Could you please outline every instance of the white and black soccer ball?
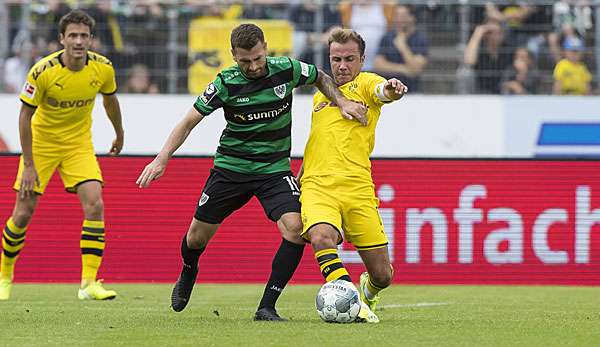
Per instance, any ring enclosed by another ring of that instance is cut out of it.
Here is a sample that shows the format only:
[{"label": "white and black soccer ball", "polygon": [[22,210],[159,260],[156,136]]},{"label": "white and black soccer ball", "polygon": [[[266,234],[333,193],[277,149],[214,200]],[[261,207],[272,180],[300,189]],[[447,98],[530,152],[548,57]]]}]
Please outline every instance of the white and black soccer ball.
[{"label": "white and black soccer ball", "polygon": [[325,322],[340,323],[349,323],[355,321],[358,315],[361,306],[358,292],[354,286],[348,282],[343,280],[336,280],[324,284],[320,289],[316,297],[316,306],[318,314]]}]

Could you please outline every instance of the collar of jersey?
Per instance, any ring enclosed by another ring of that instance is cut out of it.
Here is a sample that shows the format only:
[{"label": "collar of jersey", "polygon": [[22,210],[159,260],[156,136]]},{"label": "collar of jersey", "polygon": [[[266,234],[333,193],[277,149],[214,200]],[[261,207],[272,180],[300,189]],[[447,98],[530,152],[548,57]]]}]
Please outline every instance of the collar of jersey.
[{"label": "collar of jersey", "polygon": [[[57,55],[58,60],[62,67],[66,67],[62,59],[63,52],[64,54],[64,49]],[[89,57],[89,52],[88,54],[87,52],[86,57],[85,65],[88,65]]]},{"label": "collar of jersey", "polygon": [[341,88],[357,80],[359,76],[364,72],[362,70],[354,79],[345,83],[341,85],[338,85],[338,88]]}]

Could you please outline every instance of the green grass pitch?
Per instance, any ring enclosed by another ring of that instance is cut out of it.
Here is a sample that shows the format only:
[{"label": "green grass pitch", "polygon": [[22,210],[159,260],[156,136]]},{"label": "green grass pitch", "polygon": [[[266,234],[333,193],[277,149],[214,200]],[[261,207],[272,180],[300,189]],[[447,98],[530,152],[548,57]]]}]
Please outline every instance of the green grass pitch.
[{"label": "green grass pitch", "polygon": [[218,285],[197,284],[188,307],[182,313],[174,313],[169,307],[171,285],[144,284],[106,285],[121,295],[111,302],[79,302],[76,297],[77,286],[73,284],[17,284],[13,288],[11,300],[0,303],[0,346],[67,346],[78,345],[103,346],[373,346],[600,346],[600,290],[596,287],[502,286],[417,286],[395,285],[382,293],[381,309],[377,311],[382,323],[376,325],[356,324],[328,324],[321,321],[314,308],[314,298],[319,286],[293,285],[287,288],[279,302],[279,312],[292,320],[285,323],[255,322],[251,320],[263,288],[259,285]]}]

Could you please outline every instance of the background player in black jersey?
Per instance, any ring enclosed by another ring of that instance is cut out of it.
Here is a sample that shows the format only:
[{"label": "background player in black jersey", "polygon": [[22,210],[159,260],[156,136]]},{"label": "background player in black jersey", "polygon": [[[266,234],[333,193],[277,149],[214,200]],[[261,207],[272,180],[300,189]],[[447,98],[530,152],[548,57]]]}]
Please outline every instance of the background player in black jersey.
[{"label": "background player in black jersey", "polygon": [[232,55],[237,64],[221,71],[188,112],[184,119],[174,128],[160,152],[152,162],[146,166],[136,182],[142,189],[163,175],[168,161],[198,123],[218,108],[223,108],[227,122],[215,155],[214,166],[204,188],[194,217],[181,245],[183,264],[180,276],[172,292],[171,303],[175,311],[182,311],[188,303],[198,272],[198,259],[224,219],[245,204],[254,196],[258,198],[269,219],[276,222],[283,238],[272,264],[272,271],[254,319],[258,320],[283,321],[274,308],[276,301],[300,262],[305,244],[299,235],[302,229],[300,214],[299,191],[295,178],[290,169],[292,89],[302,85],[313,84],[325,95],[339,106],[343,117],[357,120],[366,125],[366,108],[345,98],[338,90],[334,81],[326,74],[312,65],[286,57],[268,57],[266,44],[262,30],[254,24],[242,24],[234,29],[231,34]]}]

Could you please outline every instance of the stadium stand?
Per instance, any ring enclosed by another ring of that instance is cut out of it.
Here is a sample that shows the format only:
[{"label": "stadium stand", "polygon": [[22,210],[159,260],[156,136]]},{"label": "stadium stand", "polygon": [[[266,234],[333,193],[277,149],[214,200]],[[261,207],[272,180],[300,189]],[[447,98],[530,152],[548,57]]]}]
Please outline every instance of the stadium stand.
[{"label": "stadium stand", "polygon": [[[209,47],[200,52],[191,46],[194,39],[191,27],[199,21],[264,21],[285,20],[295,29],[290,37],[285,40],[289,47],[273,53],[286,53],[327,68],[326,49],[320,36],[333,26],[363,25],[357,30],[394,30],[391,22],[395,5],[409,5],[416,19],[417,31],[427,39],[427,64],[420,76],[420,94],[455,94],[466,91],[460,80],[466,72],[463,56],[469,39],[477,26],[491,20],[499,23],[505,34],[506,54],[511,56],[517,47],[527,47],[533,63],[539,69],[539,85],[536,94],[552,94],[554,66],[563,58],[564,40],[575,37],[583,41],[582,61],[593,75],[591,94],[598,94],[598,56],[596,27],[598,2],[591,1],[568,0],[554,1],[549,0],[521,1],[497,0],[401,1],[363,0],[354,2],[333,0],[311,1],[246,0],[242,1],[180,1],[35,0],[27,3],[20,1],[3,1],[0,5],[0,28],[6,28],[0,36],[0,61],[3,73],[1,91],[14,93],[13,69],[5,69],[6,65],[15,65],[15,59],[22,59],[21,65],[32,65],[31,54],[23,53],[21,47],[34,53],[33,60],[59,48],[55,27],[60,16],[73,7],[85,8],[97,18],[98,26],[94,48],[111,59],[117,68],[118,83],[124,85],[132,68],[141,65],[148,67],[151,83],[156,85],[160,93],[191,93],[204,87],[190,88],[190,84],[203,79],[193,78],[195,64],[200,60],[216,68],[230,63],[229,59],[215,58],[213,48]],[[500,92],[498,85],[470,91],[474,93]],[[376,50],[381,42],[370,42],[367,37],[367,46]],[[501,76],[503,71],[487,71],[486,74]],[[378,18],[368,17],[369,12]]]}]

